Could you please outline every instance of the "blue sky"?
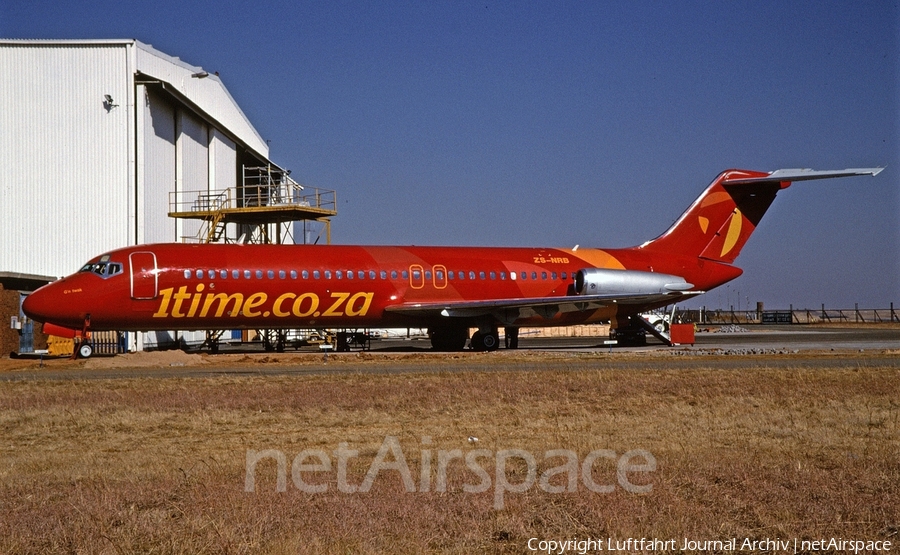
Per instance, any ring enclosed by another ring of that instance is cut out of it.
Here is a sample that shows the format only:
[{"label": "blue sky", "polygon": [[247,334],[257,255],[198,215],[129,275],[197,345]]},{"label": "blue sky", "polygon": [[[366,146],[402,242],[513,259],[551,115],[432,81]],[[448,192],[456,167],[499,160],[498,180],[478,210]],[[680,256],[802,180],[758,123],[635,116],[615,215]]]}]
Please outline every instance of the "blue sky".
[{"label": "blue sky", "polygon": [[134,38],[209,71],[216,71],[261,135],[270,142],[270,157],[306,185],[337,190],[339,214],[332,224],[334,243],[623,247],[638,244],[663,232],[721,170],[734,167],[761,170],[802,167],[825,169],[887,165],[880,176],[800,183],[781,193],[737,262],[746,273],[733,283],[694,302],[714,307],[762,302],[768,307],[881,307],[900,302],[900,112],[899,107],[900,9],[895,2],[318,2],[58,2],[6,0],[0,7],[0,36],[7,38]]}]

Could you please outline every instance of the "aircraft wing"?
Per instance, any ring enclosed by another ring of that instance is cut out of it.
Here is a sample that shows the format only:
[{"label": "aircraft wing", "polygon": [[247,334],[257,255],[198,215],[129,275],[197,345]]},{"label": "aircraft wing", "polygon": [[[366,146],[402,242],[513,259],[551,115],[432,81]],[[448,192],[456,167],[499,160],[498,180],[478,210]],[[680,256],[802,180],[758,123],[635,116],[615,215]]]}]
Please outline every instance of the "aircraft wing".
[{"label": "aircraft wing", "polygon": [[470,318],[485,316],[492,316],[503,323],[512,324],[515,320],[537,315],[547,319],[553,318],[558,313],[595,310],[609,305],[658,305],[671,304],[702,293],[702,291],[675,291],[666,293],[640,294],[610,294],[578,295],[532,298],[495,299],[491,300],[414,303],[406,303],[385,307],[387,312],[423,317]]}]

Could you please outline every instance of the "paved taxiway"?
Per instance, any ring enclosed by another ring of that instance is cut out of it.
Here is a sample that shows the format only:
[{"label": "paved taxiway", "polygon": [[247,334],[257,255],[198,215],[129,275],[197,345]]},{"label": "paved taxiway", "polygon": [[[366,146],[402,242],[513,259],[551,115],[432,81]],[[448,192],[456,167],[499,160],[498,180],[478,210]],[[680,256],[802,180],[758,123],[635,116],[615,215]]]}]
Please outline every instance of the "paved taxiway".
[{"label": "paved taxiway", "polygon": [[608,347],[602,337],[552,338],[521,337],[519,350],[500,350],[494,353],[433,353],[427,339],[394,339],[374,341],[371,351],[333,354],[326,357],[315,346],[281,353],[264,353],[258,345],[223,348],[221,355],[188,355],[178,352],[141,353],[114,357],[97,356],[88,361],[53,360],[39,368],[35,359],[8,360],[9,365],[0,368],[0,381],[63,379],[180,378],[252,375],[283,375],[369,373],[418,373],[472,371],[515,371],[567,367],[654,369],[694,368],[702,357],[721,369],[800,367],[825,367],[845,364],[848,359],[900,369],[900,325],[837,328],[786,327],[780,328],[756,328],[750,331],[733,333],[698,333],[695,346],[665,347],[652,338],[645,347]]},{"label": "paved taxiway", "polygon": [[[714,349],[733,351],[758,349],[771,350],[853,350],[900,349],[900,325],[873,326],[852,327],[764,326],[754,326],[746,331],[726,333],[720,332],[699,332],[695,334],[696,343],[692,346],[684,345],[676,348],[703,351]],[[535,338],[521,337],[519,347],[529,349],[552,349],[579,348],[610,349],[603,344],[604,338]],[[612,350],[645,350],[666,348],[656,338],[648,337],[647,347],[622,348],[617,347]]]},{"label": "paved taxiway", "polygon": [[[695,334],[696,343],[692,345],[679,345],[674,348],[706,353],[711,350],[734,351],[767,350],[807,351],[900,349],[900,324],[881,326],[835,327],[785,326],[755,326],[739,332],[701,331]],[[522,334],[519,343],[520,350],[585,351],[610,351],[610,346],[604,343],[607,337],[537,337]],[[413,339],[385,339],[371,342],[371,352],[430,351],[430,344],[426,338]],[[648,335],[647,346],[631,347],[613,346],[612,353],[672,349],[664,345],[657,339]]]}]

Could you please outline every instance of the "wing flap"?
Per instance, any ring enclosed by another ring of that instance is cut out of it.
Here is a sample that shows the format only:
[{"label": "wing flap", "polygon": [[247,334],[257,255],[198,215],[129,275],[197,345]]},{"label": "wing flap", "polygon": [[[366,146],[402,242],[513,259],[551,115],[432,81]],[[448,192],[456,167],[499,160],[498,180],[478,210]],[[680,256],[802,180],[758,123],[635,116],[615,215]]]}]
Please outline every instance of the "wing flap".
[{"label": "wing flap", "polygon": [[551,319],[559,313],[591,311],[610,305],[635,305],[654,304],[661,301],[678,302],[686,298],[701,294],[701,291],[674,291],[667,293],[643,294],[612,294],[578,295],[559,297],[498,299],[472,301],[431,302],[425,303],[405,303],[386,307],[384,311],[418,317],[475,318],[491,315],[501,321],[510,323],[518,319],[536,315],[546,319]]}]

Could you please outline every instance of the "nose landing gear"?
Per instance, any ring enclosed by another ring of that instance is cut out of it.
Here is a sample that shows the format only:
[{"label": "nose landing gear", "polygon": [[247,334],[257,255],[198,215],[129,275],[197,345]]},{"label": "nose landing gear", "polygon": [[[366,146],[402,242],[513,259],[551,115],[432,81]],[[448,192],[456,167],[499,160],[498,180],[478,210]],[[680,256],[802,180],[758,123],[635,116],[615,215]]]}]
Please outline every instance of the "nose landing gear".
[{"label": "nose landing gear", "polygon": [[91,341],[90,320],[90,314],[87,314],[85,318],[82,330],[80,336],[76,333],[76,347],[73,352],[72,358],[82,358],[86,359],[92,356],[94,349]]}]

